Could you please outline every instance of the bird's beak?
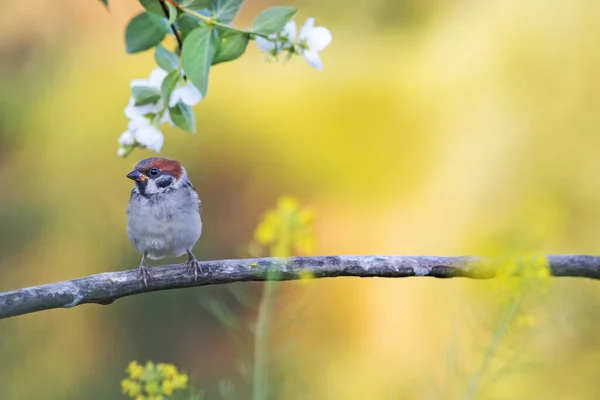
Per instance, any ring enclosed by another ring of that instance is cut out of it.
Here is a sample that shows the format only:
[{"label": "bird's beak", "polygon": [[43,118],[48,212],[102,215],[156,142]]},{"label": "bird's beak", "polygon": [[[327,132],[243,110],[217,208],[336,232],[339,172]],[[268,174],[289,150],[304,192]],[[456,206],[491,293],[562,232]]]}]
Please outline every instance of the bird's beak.
[{"label": "bird's beak", "polygon": [[148,178],[147,176],[141,173],[137,170],[134,170],[125,176],[128,178],[134,181],[138,182],[142,182],[147,180]]}]

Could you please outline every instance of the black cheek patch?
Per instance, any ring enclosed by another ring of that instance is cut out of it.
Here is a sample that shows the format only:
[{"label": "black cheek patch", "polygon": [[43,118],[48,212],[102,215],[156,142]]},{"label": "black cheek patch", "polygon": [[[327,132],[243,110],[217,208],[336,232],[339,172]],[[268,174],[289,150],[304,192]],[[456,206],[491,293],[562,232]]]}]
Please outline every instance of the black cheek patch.
[{"label": "black cheek patch", "polygon": [[146,193],[147,181],[138,181],[140,182],[136,182],[136,184],[141,195],[145,197],[147,196]]},{"label": "black cheek patch", "polygon": [[161,188],[165,188],[169,186],[174,182],[174,178],[169,176],[165,176],[158,179],[156,181],[156,185]]}]

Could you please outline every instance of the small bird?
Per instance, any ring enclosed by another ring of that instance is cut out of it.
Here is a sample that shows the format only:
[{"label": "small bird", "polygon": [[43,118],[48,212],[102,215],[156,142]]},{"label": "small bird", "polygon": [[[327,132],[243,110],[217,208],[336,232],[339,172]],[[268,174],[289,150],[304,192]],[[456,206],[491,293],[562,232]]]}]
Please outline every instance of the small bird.
[{"label": "small bird", "polygon": [[127,208],[128,222],[127,231],[130,241],[142,255],[139,269],[140,277],[147,289],[147,280],[151,279],[145,259],[158,259],[169,256],[178,257],[188,253],[188,274],[193,268],[195,281],[201,271],[198,261],[191,250],[201,235],[202,229],[201,215],[202,204],[195,189],[189,180],[185,169],[178,161],[159,157],[151,157],[140,161],[126,177],[135,182]]}]

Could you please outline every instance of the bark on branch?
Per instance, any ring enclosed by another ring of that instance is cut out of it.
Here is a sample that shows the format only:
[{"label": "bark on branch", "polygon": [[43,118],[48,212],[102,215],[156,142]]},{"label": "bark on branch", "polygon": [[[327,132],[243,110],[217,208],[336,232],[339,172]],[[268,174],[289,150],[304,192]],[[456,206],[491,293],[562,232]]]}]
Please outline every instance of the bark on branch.
[{"label": "bark on branch", "polygon": [[[152,278],[147,291],[140,280],[137,269],[125,271],[103,273],[76,279],[0,293],[0,319],[55,308],[68,308],[87,303],[93,303],[107,305],[122,297],[154,291],[247,281],[263,281],[274,278],[269,272],[278,271],[277,280],[298,280],[308,271],[317,278],[340,277],[376,277],[389,278],[412,277],[433,277],[440,278],[463,277],[485,279],[494,277],[494,270],[486,266],[485,260],[474,257],[397,256],[322,256],[318,257],[296,257],[285,259],[270,258],[206,261],[200,263],[204,273],[194,282],[193,274],[187,274],[187,265],[179,264],[159,266],[150,268]],[[600,257],[581,255],[548,255],[547,259],[553,276],[583,277],[600,279]]]}]

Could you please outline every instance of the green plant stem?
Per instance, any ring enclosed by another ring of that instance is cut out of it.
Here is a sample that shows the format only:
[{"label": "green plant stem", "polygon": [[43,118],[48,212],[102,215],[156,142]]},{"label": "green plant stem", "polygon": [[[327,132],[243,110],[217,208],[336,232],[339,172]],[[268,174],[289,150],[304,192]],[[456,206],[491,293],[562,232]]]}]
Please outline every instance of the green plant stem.
[{"label": "green plant stem", "polygon": [[134,147],[139,147],[135,144],[131,146],[128,146],[128,147],[125,154],[121,157],[123,158],[125,158],[136,148]]},{"label": "green plant stem", "polygon": [[269,392],[269,336],[276,294],[279,282],[270,280],[265,283],[259,307],[255,333],[255,343],[253,387],[253,400],[268,400]]},{"label": "green plant stem", "polygon": [[179,6],[178,8],[182,11],[196,18],[201,20],[210,25],[218,26],[219,27],[237,32],[247,35],[251,38],[254,36],[258,36],[269,40],[273,40],[266,35],[254,32],[243,30],[238,29],[228,25],[222,23],[210,17],[208,17],[192,10]]},{"label": "green plant stem", "polygon": [[474,399],[481,384],[481,382],[492,361],[507,330],[518,309],[521,300],[520,296],[511,300],[511,302],[503,318],[495,332],[489,345],[484,355],[479,368],[470,380],[467,390],[463,399],[466,400],[470,400]]}]

